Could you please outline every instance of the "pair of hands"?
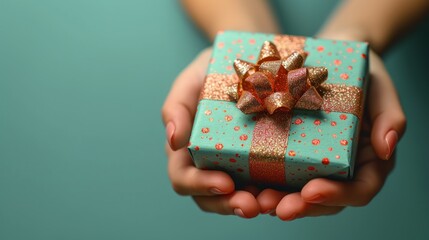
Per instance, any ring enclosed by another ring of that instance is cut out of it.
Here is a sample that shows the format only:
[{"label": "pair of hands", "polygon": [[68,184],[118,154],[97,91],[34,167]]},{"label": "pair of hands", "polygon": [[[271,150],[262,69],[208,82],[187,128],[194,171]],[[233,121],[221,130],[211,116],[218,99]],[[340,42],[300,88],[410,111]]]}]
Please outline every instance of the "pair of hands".
[{"label": "pair of hands", "polygon": [[286,221],[307,216],[316,216],[336,214],[347,206],[363,206],[369,203],[380,190],[394,165],[394,148],[405,130],[406,120],[393,84],[389,75],[380,57],[374,52],[370,52],[370,74],[371,78],[367,103],[360,139],[355,176],[352,181],[342,182],[325,179],[313,179],[304,186],[300,192],[289,193],[270,189],[261,189],[251,186],[244,189],[235,189],[233,180],[224,172],[208,170],[200,170],[195,167],[186,148],[188,143],[199,96],[211,54],[211,49],[205,49],[196,58],[176,79],[164,104],[162,111],[163,120],[166,125],[166,133],[167,139],[166,150],[168,157],[168,172],[173,188],[179,195],[191,195],[199,207],[204,211],[227,215],[233,214],[246,218],[253,218],[260,214],[270,214]]}]

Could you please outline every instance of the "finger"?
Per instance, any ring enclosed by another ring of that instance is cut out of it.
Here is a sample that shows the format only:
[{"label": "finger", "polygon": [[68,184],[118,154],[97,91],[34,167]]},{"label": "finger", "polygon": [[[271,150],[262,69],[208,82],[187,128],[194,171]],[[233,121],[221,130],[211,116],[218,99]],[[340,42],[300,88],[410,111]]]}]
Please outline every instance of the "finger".
[{"label": "finger", "polygon": [[166,131],[167,139],[172,149],[176,150],[187,145],[191,131],[193,119],[196,110],[198,99],[203,83],[204,77],[211,52],[207,50],[201,53],[178,77],[174,83],[166,100],[162,109],[162,114],[163,120],[166,126]]},{"label": "finger", "polygon": [[365,161],[365,159],[358,169],[354,180],[349,182],[343,182],[324,179],[316,179],[312,180],[303,187],[301,193],[303,200],[309,203],[315,203],[328,206],[363,206],[368,204],[375,196],[379,192],[383,185],[387,176],[392,169],[395,161]]},{"label": "finger", "polygon": [[168,163],[168,172],[174,190],[181,195],[212,195],[227,194],[234,191],[234,183],[230,176],[223,172],[218,171],[204,170],[197,169],[194,165],[187,150],[183,148],[176,151],[171,150],[170,145],[166,145],[169,162]]},{"label": "finger", "polygon": [[397,143],[405,130],[406,123],[406,119],[401,106],[392,81],[381,60],[377,55],[371,52],[371,86],[369,90],[369,113],[372,124],[371,141],[374,147],[375,152],[379,158],[387,160],[390,158],[395,148]]},{"label": "finger", "polygon": [[278,204],[287,193],[285,192],[279,191],[272,189],[265,189],[257,196],[257,200],[259,204],[260,208],[262,214],[269,214],[274,213],[276,208]]},{"label": "finger", "polygon": [[312,204],[305,202],[302,198],[300,192],[286,195],[279,203],[276,209],[276,213],[279,218],[285,221],[290,221],[295,219],[304,217],[309,216],[315,216],[330,215],[335,214],[341,211],[344,207],[335,206],[335,207],[319,205],[317,204]]},{"label": "finger", "polygon": [[258,203],[255,197],[250,193],[246,191],[236,191],[231,194],[220,196],[195,196],[194,199],[198,206],[204,211],[208,212],[212,212],[224,215],[236,215],[245,218],[252,218],[257,216],[260,211]]}]

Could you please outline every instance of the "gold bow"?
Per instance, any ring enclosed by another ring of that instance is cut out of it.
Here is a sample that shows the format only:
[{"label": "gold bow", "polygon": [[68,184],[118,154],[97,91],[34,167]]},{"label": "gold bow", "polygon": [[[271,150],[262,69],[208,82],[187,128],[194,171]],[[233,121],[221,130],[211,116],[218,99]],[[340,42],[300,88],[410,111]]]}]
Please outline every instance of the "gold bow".
[{"label": "gold bow", "polygon": [[326,67],[303,67],[304,62],[307,55],[303,52],[295,52],[291,54],[286,58],[282,59],[275,45],[271,42],[266,41],[263,45],[258,58],[257,64],[253,64],[249,62],[239,59],[234,60],[234,66],[236,73],[239,78],[239,83],[234,85],[229,89],[228,94],[237,102],[236,106],[243,112],[247,114],[266,111],[271,114],[277,111],[291,111],[295,105],[305,105],[309,109],[319,109],[323,103],[323,99],[316,89],[322,83],[327,79],[328,71]]}]

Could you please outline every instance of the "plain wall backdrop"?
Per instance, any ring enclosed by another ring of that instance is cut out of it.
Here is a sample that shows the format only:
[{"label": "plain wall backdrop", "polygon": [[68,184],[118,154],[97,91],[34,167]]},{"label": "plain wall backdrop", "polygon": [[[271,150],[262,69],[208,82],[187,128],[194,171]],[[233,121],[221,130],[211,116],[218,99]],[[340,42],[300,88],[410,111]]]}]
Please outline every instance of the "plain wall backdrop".
[{"label": "plain wall backdrop", "polygon": [[[429,22],[428,17],[385,55],[387,67],[394,79],[408,118],[408,130],[398,147],[397,165],[383,189],[368,206],[360,208],[348,208],[336,216],[302,219],[292,222],[283,222],[268,215],[246,220],[233,216],[222,216],[201,212],[190,198],[177,196],[171,188],[166,171],[165,137],[160,115],[160,108],[174,78],[193,58],[199,51],[210,45],[191,23],[176,1],[112,0],[79,0],[69,1],[47,0],[1,0],[0,5],[0,240],[33,239],[205,239],[412,239],[419,239],[429,235],[429,200],[428,179],[429,161],[427,152],[429,108],[428,82]],[[338,1],[279,1],[272,1],[286,34],[314,35]]]}]

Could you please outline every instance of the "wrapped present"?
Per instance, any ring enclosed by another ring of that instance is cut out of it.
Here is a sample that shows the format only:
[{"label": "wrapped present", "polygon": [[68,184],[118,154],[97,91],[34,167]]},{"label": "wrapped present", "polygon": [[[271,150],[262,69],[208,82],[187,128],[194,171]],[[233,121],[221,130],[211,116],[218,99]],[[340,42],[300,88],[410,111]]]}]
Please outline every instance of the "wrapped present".
[{"label": "wrapped present", "polygon": [[367,80],[368,58],[368,44],[363,42],[325,40],[306,37],[228,31],[219,33],[214,43],[212,56],[201,95],[188,148],[195,164],[198,168],[226,171],[237,183],[279,187],[301,187],[311,179],[321,177],[337,179],[348,179],[352,177],[365,96],[365,87]]}]

